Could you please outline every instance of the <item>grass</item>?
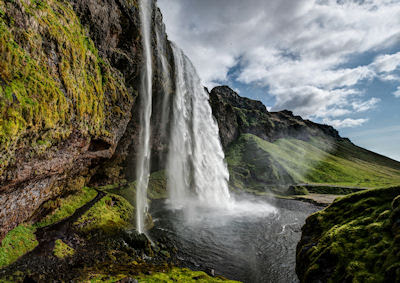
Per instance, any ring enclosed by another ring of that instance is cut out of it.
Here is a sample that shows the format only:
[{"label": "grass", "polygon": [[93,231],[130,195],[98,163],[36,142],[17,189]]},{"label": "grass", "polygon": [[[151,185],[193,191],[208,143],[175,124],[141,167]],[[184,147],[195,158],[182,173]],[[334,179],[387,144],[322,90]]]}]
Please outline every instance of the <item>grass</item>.
[{"label": "grass", "polygon": [[62,241],[62,240],[59,239],[55,241],[55,245],[53,251],[53,253],[57,258],[62,259],[72,256],[75,254],[75,250]]},{"label": "grass", "polygon": [[[55,200],[51,200],[43,204],[41,208],[49,212],[41,220],[33,224],[25,223],[18,226],[9,232],[7,234],[1,243],[0,252],[0,268],[8,265],[16,261],[17,259],[35,248],[38,244],[35,233],[38,228],[44,227],[53,224],[71,216],[78,209],[94,198],[97,194],[96,190],[89,188],[83,188],[83,189],[65,197],[61,197]],[[68,252],[68,249],[60,243],[56,243],[55,251],[59,256],[61,252]]]},{"label": "grass", "polygon": [[231,175],[231,185],[236,188],[243,189],[264,190],[269,187],[292,184],[322,184],[349,187],[366,187],[371,188],[392,186],[400,184],[400,163],[357,147],[349,142],[335,142],[320,138],[314,138],[307,142],[296,139],[280,139],[274,142],[269,142],[250,134],[244,134],[233,144],[229,148],[227,152],[227,160]]},{"label": "grass", "polygon": [[[238,281],[225,280],[227,279],[220,277],[212,277],[203,272],[199,271],[193,271],[189,269],[185,268],[180,268],[174,267],[172,268],[166,268],[166,270],[162,272],[153,272],[149,275],[142,274],[135,276],[130,276],[130,278],[137,279],[139,283],[158,283],[165,282],[163,283],[181,282],[185,283],[196,282],[204,283],[213,282],[231,282],[233,283]],[[107,282],[111,283],[120,281],[128,276],[124,274],[116,274],[112,275],[93,272],[93,273],[88,276],[90,278],[82,280],[84,282]]]},{"label": "grass", "polygon": [[0,250],[0,268],[4,267],[14,262],[21,256],[34,249],[38,244],[35,234],[36,229],[30,225],[21,224],[9,232],[3,240],[2,239]]},{"label": "grass", "polygon": [[77,228],[86,233],[89,233],[95,231],[103,231],[107,233],[114,233],[119,231],[120,229],[129,227],[133,224],[132,218],[134,215],[134,207],[124,198],[118,195],[108,194],[99,201],[90,209],[74,223]]},{"label": "grass", "polygon": [[388,282],[392,279],[400,277],[400,226],[398,221],[400,214],[400,186],[391,188],[374,189],[352,194],[336,200],[330,207],[309,217],[303,229],[303,238],[298,247],[298,273],[302,282],[311,282],[326,275],[329,282]]},{"label": "grass", "polygon": [[35,227],[39,227],[38,228],[50,225],[60,221],[73,215],[77,209],[81,207],[96,197],[97,193],[93,188],[84,187],[83,189],[73,194],[69,195],[64,198],[58,198],[54,200],[49,201],[42,205],[43,209],[50,210],[52,211],[39,221],[40,222],[35,223]]},{"label": "grass", "polygon": [[202,283],[211,282],[238,282],[234,281],[223,279],[225,278],[212,277],[203,272],[199,271],[193,271],[189,269],[185,268],[174,268],[166,272],[162,272],[149,275],[143,275],[139,277],[139,283],[154,283],[163,282],[167,283],[172,282],[198,282]]}]

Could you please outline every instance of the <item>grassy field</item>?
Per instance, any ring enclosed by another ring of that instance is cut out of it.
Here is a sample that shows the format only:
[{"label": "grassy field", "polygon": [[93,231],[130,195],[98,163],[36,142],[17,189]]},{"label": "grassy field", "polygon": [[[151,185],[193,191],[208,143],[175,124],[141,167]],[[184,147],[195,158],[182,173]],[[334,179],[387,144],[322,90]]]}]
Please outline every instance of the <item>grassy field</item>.
[{"label": "grassy field", "polygon": [[244,134],[233,144],[229,148],[226,155],[231,177],[230,183],[233,188],[260,191],[268,189],[281,190],[291,184],[322,184],[349,187],[356,187],[371,188],[392,186],[400,184],[400,163],[356,146],[347,141],[335,141],[319,138],[313,138],[309,141],[294,139],[280,139],[274,142],[269,142],[250,134]]}]

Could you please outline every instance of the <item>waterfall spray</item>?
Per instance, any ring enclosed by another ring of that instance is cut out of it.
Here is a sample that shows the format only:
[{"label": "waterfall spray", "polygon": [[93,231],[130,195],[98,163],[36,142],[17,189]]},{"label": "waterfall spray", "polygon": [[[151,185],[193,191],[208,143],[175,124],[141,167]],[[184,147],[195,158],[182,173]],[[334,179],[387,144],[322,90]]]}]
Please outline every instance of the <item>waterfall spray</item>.
[{"label": "waterfall spray", "polygon": [[173,44],[173,51],[175,63],[175,80],[176,90],[173,103],[173,118],[171,122],[171,132],[167,165],[168,188],[170,195],[170,203],[175,208],[179,208],[189,204],[191,199],[198,205],[213,206],[223,208],[229,208],[232,204],[227,182],[229,175],[227,167],[224,161],[224,153],[220,142],[218,125],[212,115],[208,94],[204,89],[193,65],[180,49]]},{"label": "waterfall spray", "polygon": [[152,1],[146,0],[140,0],[140,11],[141,27],[143,51],[143,55],[145,62],[144,66],[145,70],[142,74],[141,88],[140,93],[140,101],[141,105],[140,109],[140,122],[139,145],[136,170],[137,181],[136,192],[136,227],[139,233],[144,233],[144,219],[148,209],[147,196],[147,189],[149,180],[150,162],[150,156],[151,152],[150,143],[151,127],[150,123],[152,112],[152,78],[153,74],[152,65],[152,57],[150,36],[151,30],[151,17],[152,9],[151,5]]}]

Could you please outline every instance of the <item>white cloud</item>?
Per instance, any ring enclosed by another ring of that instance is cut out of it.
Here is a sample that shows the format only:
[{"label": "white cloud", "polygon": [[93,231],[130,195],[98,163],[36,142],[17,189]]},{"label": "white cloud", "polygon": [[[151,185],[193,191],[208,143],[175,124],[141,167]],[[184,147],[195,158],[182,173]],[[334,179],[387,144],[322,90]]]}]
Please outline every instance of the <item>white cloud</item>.
[{"label": "white cloud", "polygon": [[[255,84],[268,87],[270,95],[274,96],[276,102],[272,110],[291,109],[296,113],[310,118],[322,118],[337,117],[371,109],[380,101],[375,98],[368,100],[363,99],[359,86],[361,82],[377,78],[394,81],[398,78],[394,73],[400,65],[400,53],[379,55],[371,62],[350,65],[352,59],[361,56],[365,52],[384,53],[385,48],[400,44],[400,0],[367,0],[363,1],[351,0],[268,0],[218,0],[157,0],[163,12],[169,37],[181,47],[191,59],[208,87],[216,85],[216,81],[228,83],[228,72],[235,66],[235,80],[247,84]],[[400,89],[394,94],[400,97]]]},{"label": "white cloud", "polygon": [[352,127],[356,127],[361,125],[367,122],[369,120],[367,119],[355,119],[347,118],[343,120],[339,120],[323,119],[324,124],[332,125],[332,126],[338,129],[343,128]]},{"label": "white cloud", "polygon": [[400,52],[393,54],[387,54],[378,56],[371,65],[375,68],[376,68],[377,72],[386,72],[384,73],[396,71],[395,70],[400,66]]},{"label": "white cloud", "polygon": [[375,105],[381,101],[381,99],[377,98],[371,98],[370,100],[366,101],[353,101],[352,104],[353,109],[357,112],[363,112],[371,109],[377,106]]},{"label": "white cloud", "polygon": [[400,86],[398,88],[397,86],[397,90],[394,92],[394,96],[398,98],[400,98]]}]

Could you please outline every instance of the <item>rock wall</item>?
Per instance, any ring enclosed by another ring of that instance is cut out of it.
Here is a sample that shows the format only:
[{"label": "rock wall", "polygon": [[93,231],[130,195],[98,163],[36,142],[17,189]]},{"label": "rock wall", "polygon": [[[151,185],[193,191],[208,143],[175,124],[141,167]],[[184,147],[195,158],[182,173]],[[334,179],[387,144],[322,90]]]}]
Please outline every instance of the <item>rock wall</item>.
[{"label": "rock wall", "polygon": [[[138,0],[76,0],[62,1],[0,0],[0,195],[0,241],[9,230],[29,219],[42,203],[69,190],[77,190],[90,182],[95,184],[128,178],[133,179],[138,123],[137,115],[142,55]],[[154,127],[152,138],[153,156],[155,168],[159,167],[165,148],[159,129],[160,122],[159,107],[165,92],[160,72],[156,69],[154,80],[154,106],[152,123]],[[166,57],[172,62],[171,50],[166,36],[161,14],[153,1],[152,45],[156,45],[156,28],[166,47]],[[154,48],[154,64],[159,64],[158,48]]]},{"label": "rock wall", "polygon": [[319,124],[303,119],[299,116],[294,116],[292,112],[286,110],[279,112],[269,112],[263,104],[259,101],[252,100],[248,98],[241,97],[228,86],[221,86],[213,89],[210,93],[210,102],[215,116],[220,126],[220,135],[222,144],[225,148],[234,141],[236,141],[241,134],[253,134],[265,140],[272,141],[281,138],[289,137],[306,140],[313,136],[319,136],[328,137],[341,140],[347,140],[340,137],[337,131],[331,126]]}]

